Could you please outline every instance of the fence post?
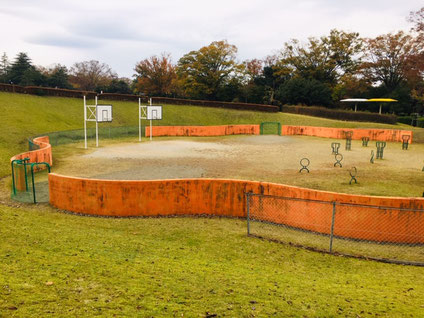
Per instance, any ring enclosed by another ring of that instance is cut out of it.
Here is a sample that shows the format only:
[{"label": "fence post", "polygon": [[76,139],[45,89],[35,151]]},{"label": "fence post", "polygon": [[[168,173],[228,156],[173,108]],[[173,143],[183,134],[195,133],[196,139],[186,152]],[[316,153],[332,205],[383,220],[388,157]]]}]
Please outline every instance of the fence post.
[{"label": "fence post", "polygon": [[336,209],[336,202],[333,202],[332,205],[333,205],[332,214],[331,228],[330,237],[330,241],[329,252],[332,253],[333,242],[334,230],[335,217]]},{"label": "fence post", "polygon": [[247,214],[247,235],[250,235],[250,192],[247,192],[246,194],[246,198]]},{"label": "fence post", "polygon": [[33,202],[36,203],[36,194],[35,187],[34,172],[34,164],[29,165],[31,166],[32,183],[33,191]]}]

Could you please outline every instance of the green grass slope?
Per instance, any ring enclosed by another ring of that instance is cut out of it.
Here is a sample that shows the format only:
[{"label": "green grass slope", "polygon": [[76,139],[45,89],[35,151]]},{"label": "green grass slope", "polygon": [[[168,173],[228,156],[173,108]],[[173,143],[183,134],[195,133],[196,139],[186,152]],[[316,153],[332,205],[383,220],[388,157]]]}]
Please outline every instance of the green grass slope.
[{"label": "green grass slope", "polygon": [[[248,317],[288,316],[323,317],[345,316],[350,317],[420,317],[424,309],[424,268],[393,265],[321,254],[247,237],[245,221],[232,219],[180,218],[118,219],[84,217],[60,213],[46,204],[9,206],[0,203],[0,317],[80,316],[199,317],[209,316]],[[0,176],[9,175],[9,157],[27,149],[26,137],[46,132],[82,128],[82,100],[0,93]],[[352,123],[286,114],[268,114],[240,111],[166,105],[163,124],[195,124],[200,125],[254,123],[265,121],[279,121],[284,124],[344,127],[398,127],[365,123]],[[137,103],[114,102],[114,125],[137,125]],[[8,192],[9,188],[0,180],[1,192]]]},{"label": "green grass slope", "polygon": [[[8,93],[0,92],[0,177],[9,173],[9,158],[15,154],[27,150],[27,138],[36,135],[49,132],[83,128],[83,104],[82,99],[51,97],[42,97],[30,95]],[[278,121],[285,125],[301,125],[331,127],[370,128],[401,128],[405,126],[370,123],[348,122],[338,121],[314,117],[282,113],[267,113],[189,106],[166,105],[163,112],[164,119],[158,124],[165,125],[209,125],[232,124],[258,124],[265,121]],[[112,124],[101,124],[116,126],[138,126],[138,104],[133,102],[102,101],[108,103],[112,103],[114,107],[113,112],[114,120]]]},{"label": "green grass slope", "polygon": [[0,253],[0,316],[39,317],[51,316],[60,317],[122,316],[127,317],[205,317],[214,313],[219,317],[407,317],[421,317],[424,309],[424,268],[393,265],[321,254],[261,240],[246,236],[246,224],[243,220],[193,218],[111,219],[75,216],[56,212],[43,204],[35,208],[22,208],[0,207],[1,236]]}]

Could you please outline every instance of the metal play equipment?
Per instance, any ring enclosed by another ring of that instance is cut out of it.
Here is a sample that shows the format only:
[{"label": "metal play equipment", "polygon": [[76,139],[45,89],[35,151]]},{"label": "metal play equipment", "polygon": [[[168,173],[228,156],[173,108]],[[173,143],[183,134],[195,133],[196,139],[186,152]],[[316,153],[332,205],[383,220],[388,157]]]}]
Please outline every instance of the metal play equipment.
[{"label": "metal play equipment", "polygon": [[377,152],[376,159],[383,159],[383,155],[384,149],[386,146],[386,142],[378,141],[376,143]]},{"label": "metal play equipment", "polygon": [[402,150],[408,150],[409,141],[410,139],[410,135],[402,135]]},{"label": "metal play equipment", "polygon": [[86,96],[83,96],[84,106],[84,131],[85,149],[87,149],[87,122],[91,121],[96,123],[96,147],[100,146],[99,145],[98,130],[98,122],[112,122],[112,105],[99,105],[98,102],[97,95],[95,98],[95,105],[87,105],[86,100]]},{"label": "metal play equipment", "polygon": [[344,131],[344,135],[346,139],[346,141],[345,150],[346,150],[350,151],[351,149],[351,144],[353,133],[353,131]]},{"label": "metal play equipment", "polygon": [[[46,162],[36,162],[30,163],[30,158],[20,159],[12,160],[11,164],[12,176],[12,198],[16,197],[18,193],[25,195],[30,199],[32,195],[32,202],[37,203],[36,191],[35,182],[35,172],[42,170],[46,168],[50,174],[51,170],[51,166]],[[31,178],[31,182],[28,181],[29,175]]]},{"label": "metal play equipment", "polygon": [[334,163],[334,167],[338,167],[336,166],[342,167],[341,161],[343,160],[343,155],[339,153],[335,155],[335,158],[336,162]]},{"label": "metal play equipment", "polygon": [[351,178],[349,184],[350,186],[352,182],[353,181],[355,181],[353,182],[358,183],[356,178],[357,172],[357,168],[355,167],[351,167],[353,168],[349,169],[349,173]]},{"label": "metal play equipment", "polygon": [[306,170],[308,174],[310,172],[308,168],[309,164],[310,164],[310,160],[307,158],[302,158],[300,161],[300,165],[302,166],[300,170],[299,171],[300,174],[303,170]]},{"label": "metal play equipment", "polygon": [[336,142],[332,142],[331,145],[332,150],[332,154],[337,155],[338,153],[338,151],[340,147],[340,143]]},{"label": "metal play equipment", "polygon": [[162,106],[160,105],[152,105],[152,100],[150,97],[149,104],[150,105],[141,105],[141,98],[139,98],[139,141],[141,141],[142,133],[142,119],[151,121],[150,122],[150,142],[152,139],[152,121],[155,120],[162,120]]},{"label": "metal play equipment", "polygon": [[367,147],[368,146],[369,138],[370,137],[362,137],[362,145],[363,147]]}]

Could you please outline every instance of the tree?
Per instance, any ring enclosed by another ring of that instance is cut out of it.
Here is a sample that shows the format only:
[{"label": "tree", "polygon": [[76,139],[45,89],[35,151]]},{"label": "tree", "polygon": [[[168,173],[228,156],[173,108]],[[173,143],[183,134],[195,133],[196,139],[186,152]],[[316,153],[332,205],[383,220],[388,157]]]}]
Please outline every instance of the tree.
[{"label": "tree", "polygon": [[16,56],[15,60],[10,67],[6,77],[8,82],[18,85],[35,85],[35,80],[38,76],[37,72],[32,64],[30,59],[26,53],[21,52]]},{"label": "tree", "polygon": [[176,74],[175,67],[172,63],[170,54],[164,53],[160,57],[156,56],[152,56],[137,63],[135,68],[137,81],[136,90],[150,96],[167,96],[173,93],[176,83]]},{"label": "tree", "polygon": [[118,76],[107,64],[94,60],[89,61],[79,62],[74,64],[71,68],[70,73],[71,73],[70,80],[71,84],[76,88],[83,90],[95,90],[99,86],[105,86],[109,85],[112,80]]},{"label": "tree", "polygon": [[4,52],[0,60],[0,82],[6,82],[7,73],[9,72],[10,67],[10,63],[8,59],[7,54]]},{"label": "tree", "polygon": [[131,85],[131,80],[127,78],[121,78],[119,79],[112,79],[112,80],[108,86],[98,86],[96,89],[97,92],[110,93],[129,94],[133,93],[132,92],[130,85]]},{"label": "tree", "polygon": [[418,38],[400,31],[398,33],[392,34],[388,34],[379,36],[374,39],[366,39],[366,45],[367,51],[366,60],[362,66],[364,76],[376,85],[383,84],[388,93],[392,92],[404,82],[409,83],[412,87],[418,82],[422,81],[422,73],[424,70],[423,56],[424,58],[424,44]]},{"label": "tree", "polygon": [[314,79],[307,79],[300,77],[294,77],[280,86],[276,94],[278,99],[285,104],[304,104],[309,106],[316,105],[329,106],[332,102],[331,95],[331,91],[328,85]]},{"label": "tree", "polygon": [[358,55],[361,51],[362,47],[362,41],[358,33],[347,33],[343,31],[331,30],[329,36],[318,38],[311,37],[306,45],[302,45],[298,40],[293,40],[285,44],[282,53],[282,57],[278,63],[277,67],[280,68],[280,73],[291,74],[291,77],[298,76],[308,79],[314,79],[334,85],[340,77],[347,73],[354,73],[357,67],[359,60]]},{"label": "tree", "polygon": [[53,67],[45,71],[45,75],[47,76],[47,83],[49,87],[60,88],[68,89],[72,88],[72,86],[69,82],[69,78],[68,71],[66,67],[59,64],[58,64]]},{"label": "tree", "polygon": [[228,43],[227,41],[216,41],[207,46],[203,47],[197,51],[192,51],[185,55],[178,61],[177,72],[179,80],[185,95],[193,98],[210,99],[217,99],[219,91],[229,83],[232,78],[239,76],[244,66],[237,63],[236,60],[237,47]]},{"label": "tree", "polygon": [[424,34],[424,7],[421,8],[421,9],[415,12],[410,12],[410,14],[408,18],[408,21],[414,24],[412,31],[414,31],[422,34],[423,32]]}]

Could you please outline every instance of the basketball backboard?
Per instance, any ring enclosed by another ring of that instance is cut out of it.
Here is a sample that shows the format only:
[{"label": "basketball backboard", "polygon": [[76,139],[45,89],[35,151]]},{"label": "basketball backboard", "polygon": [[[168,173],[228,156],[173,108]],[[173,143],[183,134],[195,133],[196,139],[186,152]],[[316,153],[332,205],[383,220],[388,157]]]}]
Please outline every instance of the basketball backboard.
[{"label": "basketball backboard", "polygon": [[112,122],[112,105],[97,105],[96,110],[96,116],[97,122]]},{"label": "basketball backboard", "polygon": [[150,105],[152,106],[147,106],[147,120],[161,120],[162,118],[162,106],[154,105],[156,106]]}]

